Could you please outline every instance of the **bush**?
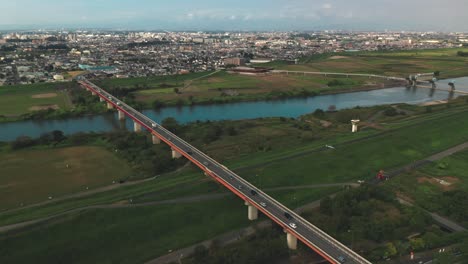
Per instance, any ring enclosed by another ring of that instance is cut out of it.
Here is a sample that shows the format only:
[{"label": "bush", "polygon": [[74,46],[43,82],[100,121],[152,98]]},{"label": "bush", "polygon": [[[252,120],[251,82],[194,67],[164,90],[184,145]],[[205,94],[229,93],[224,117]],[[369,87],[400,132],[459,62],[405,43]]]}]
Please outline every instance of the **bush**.
[{"label": "bush", "polygon": [[458,51],[457,54],[457,56],[466,57],[468,57],[468,52],[460,51]]},{"label": "bush", "polygon": [[394,108],[393,107],[389,107],[384,110],[384,114],[387,116],[394,116],[398,115],[398,111]]},{"label": "bush", "polygon": [[15,141],[11,142],[11,148],[15,150],[32,146],[36,143],[33,139],[27,136],[19,136]]}]

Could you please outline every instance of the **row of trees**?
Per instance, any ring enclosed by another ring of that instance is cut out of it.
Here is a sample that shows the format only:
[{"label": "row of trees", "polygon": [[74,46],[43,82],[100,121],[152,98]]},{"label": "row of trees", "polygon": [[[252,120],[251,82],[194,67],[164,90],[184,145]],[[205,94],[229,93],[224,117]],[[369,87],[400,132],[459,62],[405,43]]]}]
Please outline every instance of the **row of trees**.
[{"label": "row of trees", "polygon": [[225,247],[221,247],[218,242],[214,242],[212,246],[208,249],[202,246],[196,247],[193,255],[188,259],[183,261],[184,263],[197,264],[195,263],[213,264],[224,263],[222,264],[253,263],[275,263],[279,260],[287,258],[289,255],[287,248],[281,238],[283,234],[277,231],[267,230],[258,230],[255,234],[231,246]]}]

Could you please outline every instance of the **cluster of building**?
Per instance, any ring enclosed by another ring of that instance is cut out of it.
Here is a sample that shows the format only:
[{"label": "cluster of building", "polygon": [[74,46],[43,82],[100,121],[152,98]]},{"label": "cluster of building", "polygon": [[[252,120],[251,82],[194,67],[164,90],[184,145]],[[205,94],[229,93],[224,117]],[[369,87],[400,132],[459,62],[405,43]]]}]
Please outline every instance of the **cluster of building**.
[{"label": "cluster of building", "polygon": [[341,52],[454,47],[468,44],[468,36],[462,33],[400,32],[349,32],[331,31],[309,32],[161,32],[93,31],[33,31],[31,32],[8,32],[0,33],[0,85],[60,81],[70,77],[69,72],[78,71],[98,71],[117,78],[134,77],[142,77],[204,71],[236,66],[243,66],[250,63],[257,64],[278,60],[285,60],[293,63],[303,56],[331,52]]}]

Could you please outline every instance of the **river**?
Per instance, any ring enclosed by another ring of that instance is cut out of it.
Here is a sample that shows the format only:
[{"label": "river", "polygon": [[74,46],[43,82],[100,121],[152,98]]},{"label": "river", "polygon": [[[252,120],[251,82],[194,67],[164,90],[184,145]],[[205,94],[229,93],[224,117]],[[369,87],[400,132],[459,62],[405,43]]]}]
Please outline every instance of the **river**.
[{"label": "river", "polygon": [[[213,105],[204,105],[164,108],[158,111],[145,109],[144,114],[158,122],[167,117],[173,117],[182,123],[192,122],[198,120],[235,120],[265,117],[295,117],[312,112],[319,108],[325,110],[332,105],[339,109],[350,108],[358,106],[368,106],[399,103],[417,104],[437,100],[446,100],[450,94],[445,91],[436,91],[430,96],[430,89],[418,88],[395,87],[376,90],[316,96],[304,98],[296,98],[272,101],[264,101],[236,103]],[[25,121],[6,123],[0,123],[0,141],[10,141],[15,139],[19,136],[37,137],[46,132],[60,130],[67,134],[82,132],[99,132],[116,130],[124,128],[133,129],[132,121],[127,118],[125,123],[118,121],[116,112],[106,114],[59,120]],[[454,78],[456,89],[468,92],[468,77]],[[449,80],[442,80],[438,82],[438,87],[447,88]]]}]

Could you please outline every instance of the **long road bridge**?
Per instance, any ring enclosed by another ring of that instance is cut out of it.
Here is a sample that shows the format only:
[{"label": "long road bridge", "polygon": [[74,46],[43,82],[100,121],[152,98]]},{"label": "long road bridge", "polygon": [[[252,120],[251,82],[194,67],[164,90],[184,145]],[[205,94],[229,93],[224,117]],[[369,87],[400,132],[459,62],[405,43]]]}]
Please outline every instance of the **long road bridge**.
[{"label": "long road bridge", "polygon": [[119,119],[124,120],[126,116],[132,119],[134,123],[134,132],[141,132],[143,128],[149,131],[152,135],[153,144],[159,144],[163,142],[170,146],[172,150],[172,158],[179,158],[183,156],[204,171],[205,175],[211,177],[224,186],[243,200],[248,208],[248,220],[254,220],[258,218],[258,210],[283,228],[287,236],[287,244],[290,249],[296,249],[298,239],[331,263],[352,263],[369,264],[371,263],[329,235],[259,189],[226,167],[166,129],[162,126],[131,107],[112,95],[83,77],[78,77],[79,84],[88,90],[94,95],[99,96],[100,101],[107,103],[108,109],[117,109]]}]

